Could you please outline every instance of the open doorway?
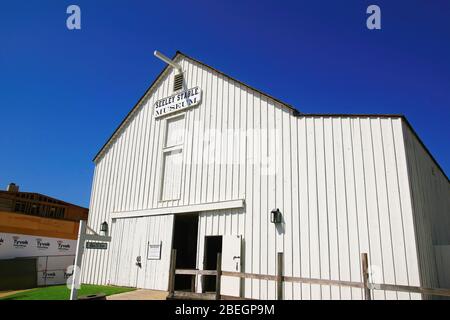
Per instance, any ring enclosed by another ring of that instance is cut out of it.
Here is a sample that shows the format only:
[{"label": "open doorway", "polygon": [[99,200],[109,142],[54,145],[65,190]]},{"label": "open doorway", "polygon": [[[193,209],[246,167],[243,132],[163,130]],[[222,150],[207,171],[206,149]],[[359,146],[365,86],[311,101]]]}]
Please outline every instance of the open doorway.
[{"label": "open doorway", "polygon": [[[217,266],[217,254],[222,252],[222,236],[206,236],[205,239],[204,262],[204,270],[216,270]],[[216,276],[203,276],[203,292],[216,292]]]},{"label": "open doorway", "polygon": [[[180,214],[174,216],[173,249],[177,249],[176,262],[176,269],[196,269],[197,245],[198,223],[198,214]],[[175,290],[186,290],[190,291],[193,290],[195,284],[191,275],[176,275],[174,287]]]}]

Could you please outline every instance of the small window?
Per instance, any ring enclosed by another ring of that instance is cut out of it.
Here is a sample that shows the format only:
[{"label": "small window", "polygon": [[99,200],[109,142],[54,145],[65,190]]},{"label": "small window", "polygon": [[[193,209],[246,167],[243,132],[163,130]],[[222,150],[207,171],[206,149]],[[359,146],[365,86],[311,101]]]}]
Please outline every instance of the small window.
[{"label": "small window", "polygon": [[20,202],[16,202],[15,206],[15,210],[16,212],[20,212],[22,207],[22,203]]},{"label": "small window", "polygon": [[183,87],[183,74],[181,73],[177,74],[176,74],[174,78],[174,85],[173,90],[176,91],[181,90]]},{"label": "small window", "polygon": [[56,210],[56,216],[60,218],[63,218],[64,216],[64,208],[60,207],[57,207]]},{"label": "small window", "polygon": [[167,119],[166,132],[165,148],[176,146],[182,144],[183,140],[184,132],[184,116],[180,116],[182,117],[170,118],[172,119]]},{"label": "small window", "polygon": [[31,214],[34,215],[38,215],[39,213],[39,206],[35,205],[32,205],[31,210]]}]

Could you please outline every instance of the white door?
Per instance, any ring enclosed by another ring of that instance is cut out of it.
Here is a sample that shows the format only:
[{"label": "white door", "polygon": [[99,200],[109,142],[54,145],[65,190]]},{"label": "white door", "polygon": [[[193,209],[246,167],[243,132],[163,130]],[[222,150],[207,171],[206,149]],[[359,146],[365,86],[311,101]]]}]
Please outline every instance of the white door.
[{"label": "white door", "polygon": [[[223,236],[222,247],[222,270],[224,271],[241,272],[241,236],[231,235]],[[221,276],[221,294],[224,295],[239,297],[240,295],[240,278],[227,276]]]}]

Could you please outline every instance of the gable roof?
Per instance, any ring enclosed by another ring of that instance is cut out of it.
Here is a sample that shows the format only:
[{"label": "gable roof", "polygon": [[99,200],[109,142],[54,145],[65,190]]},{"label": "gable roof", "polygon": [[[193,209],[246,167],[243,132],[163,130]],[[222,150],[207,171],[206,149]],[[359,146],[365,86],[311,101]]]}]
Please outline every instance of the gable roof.
[{"label": "gable roof", "polygon": [[[135,105],[129,112],[111,135],[106,142],[92,160],[95,162],[119,132],[121,128],[125,125],[128,120],[139,107],[141,103],[155,86],[161,78],[171,66],[167,65],[164,68],[151,84]],[[234,78],[204,63],[185,54],[180,51],[176,51],[175,55],[172,58],[172,60],[178,59],[180,57],[184,57],[213,71],[252,90],[257,92],[271,99],[292,110],[293,110],[294,114],[299,114],[299,112],[296,108],[291,105],[284,102],[272,96],[246,84],[241,81]]]}]

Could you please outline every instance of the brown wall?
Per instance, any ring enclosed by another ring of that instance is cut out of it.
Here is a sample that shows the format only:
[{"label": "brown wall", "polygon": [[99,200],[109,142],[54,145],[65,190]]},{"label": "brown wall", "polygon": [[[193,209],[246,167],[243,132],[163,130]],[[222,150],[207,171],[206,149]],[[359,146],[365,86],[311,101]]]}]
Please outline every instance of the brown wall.
[{"label": "brown wall", "polygon": [[66,209],[64,217],[64,219],[72,220],[76,221],[83,220],[88,220],[88,209],[83,208],[74,206],[67,206]]},{"label": "brown wall", "polygon": [[8,212],[0,211],[0,232],[21,234],[60,238],[76,240],[78,235],[78,228],[79,224],[78,222],[47,218],[40,217]]}]

